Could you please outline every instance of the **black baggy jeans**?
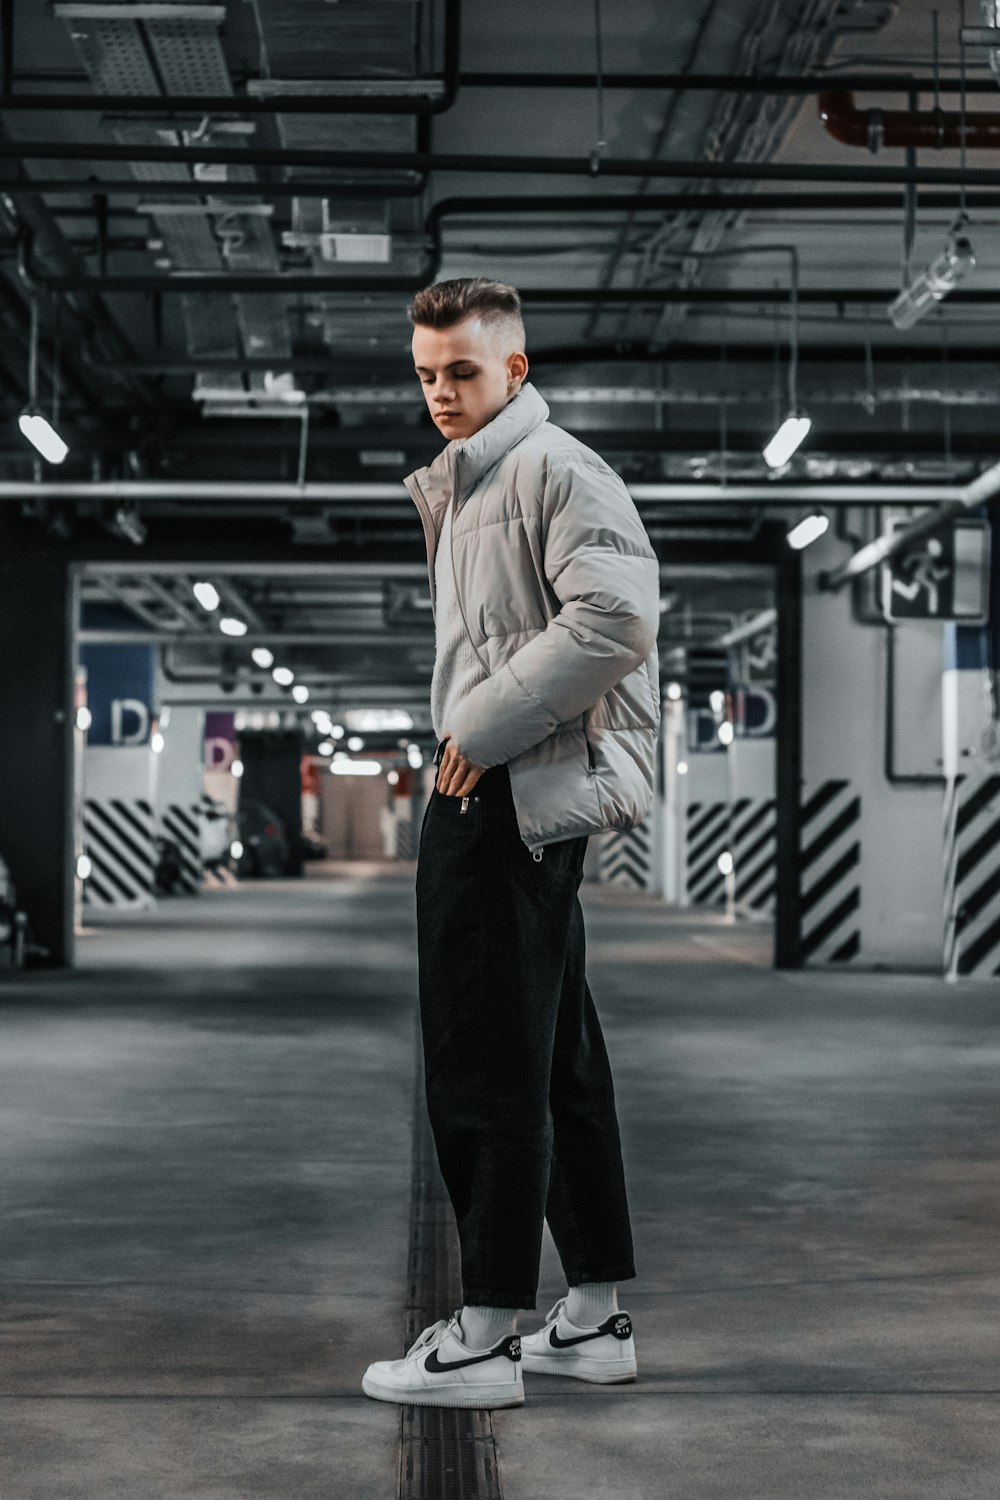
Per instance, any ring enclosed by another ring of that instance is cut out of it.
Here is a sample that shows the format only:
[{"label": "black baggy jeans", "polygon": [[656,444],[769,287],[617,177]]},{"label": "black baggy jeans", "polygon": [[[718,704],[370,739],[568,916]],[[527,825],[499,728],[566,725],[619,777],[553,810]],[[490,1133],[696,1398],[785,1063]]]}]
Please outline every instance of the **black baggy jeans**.
[{"label": "black baggy jeans", "polygon": [[[507,766],[503,763],[484,772],[466,801],[434,789],[425,809],[419,844],[416,883],[420,1017],[428,1114],[441,1172],[456,1216],[464,1303],[535,1309],[544,1220],[548,1223],[569,1285],[631,1279],[636,1273],[612,1077],[602,1030],[585,974],[585,931],[578,897],[588,836],[551,843],[537,862],[520,838]],[[439,766],[446,742],[441,740],[434,760]]]}]

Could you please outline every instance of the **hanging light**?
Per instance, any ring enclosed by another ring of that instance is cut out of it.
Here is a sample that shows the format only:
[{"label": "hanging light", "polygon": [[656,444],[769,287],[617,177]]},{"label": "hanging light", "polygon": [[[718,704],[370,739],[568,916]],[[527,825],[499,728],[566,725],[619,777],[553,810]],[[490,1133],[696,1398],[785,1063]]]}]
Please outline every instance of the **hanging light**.
[{"label": "hanging light", "polygon": [[[30,304],[31,317],[29,351],[29,401],[19,416],[19,427],[22,433],[41,455],[50,463],[61,464],[70,450],[54,426],[39,409],[37,391],[38,310],[36,297],[32,296]],[[58,400],[57,367],[54,365],[53,389],[54,403],[53,418],[57,417],[56,406]]]},{"label": "hanging light", "polygon": [[801,445],[811,428],[811,418],[799,412],[797,390],[798,348],[798,298],[799,264],[797,249],[788,246],[791,264],[790,285],[790,301],[791,321],[788,378],[789,412],[763,450],[763,458],[770,468],[779,469],[788,462]]},{"label": "hanging light", "polygon": [[782,423],[763,450],[764,461],[772,468],[780,468],[790,460],[807,435],[812,425],[810,417],[790,414]]},{"label": "hanging light", "polygon": [[817,539],[826,532],[829,526],[829,519],[823,511],[818,510],[811,513],[798,522],[787,534],[787,542],[793,549],[800,550],[807,546]]}]

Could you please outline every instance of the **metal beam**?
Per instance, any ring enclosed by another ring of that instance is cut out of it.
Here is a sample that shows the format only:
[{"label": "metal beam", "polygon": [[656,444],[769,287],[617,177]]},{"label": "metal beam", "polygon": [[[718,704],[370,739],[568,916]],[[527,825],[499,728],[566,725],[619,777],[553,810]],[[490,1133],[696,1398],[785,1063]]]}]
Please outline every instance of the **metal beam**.
[{"label": "metal beam", "polygon": [[[432,94],[448,84],[447,62],[444,79],[392,80],[342,78],[293,80],[299,92],[266,92],[271,79],[247,80],[248,93],[224,95],[182,95],[76,94],[69,92],[13,92],[8,79],[0,100],[0,111],[75,111],[144,113],[239,114],[362,112],[393,113],[440,113],[439,95]],[[823,92],[832,86],[868,93],[962,93],[996,93],[996,83],[991,77],[917,77],[901,73],[854,73],[814,75],[770,75],[622,72],[601,74],[601,86],[605,91],[718,92],[781,96],[806,96]],[[586,73],[514,73],[470,70],[457,73],[458,89],[504,89],[594,91],[595,75]],[[426,86],[430,98],[407,100],[393,84]],[[32,82],[31,73],[13,73],[16,82]],[[79,84],[90,83],[88,75],[78,75]]]},{"label": "metal beam", "polygon": [[[301,485],[286,482],[113,480],[92,482],[60,482],[0,481],[0,502],[34,500],[86,501],[107,500],[126,502],[167,500],[220,501],[302,504],[347,504],[368,500],[397,502],[410,508],[413,502],[402,482],[312,482]],[[628,484],[629,492],[637,504],[659,502],[696,505],[745,504],[800,507],[807,504],[928,504],[944,495],[961,500],[968,487],[955,491],[949,486],[906,484],[873,485],[869,483],[831,484],[794,481],[754,483],[653,482]],[[997,475],[993,492],[1000,487],[1000,464],[987,472]]]},{"label": "metal beam", "polygon": [[[412,152],[330,151],[312,148],[255,148],[113,145],[101,140],[88,142],[7,140],[0,142],[0,159],[144,162],[167,162],[177,165],[215,164],[257,167],[299,167],[364,172],[393,172],[534,175],[681,179],[901,184],[905,183],[997,187],[996,168],[877,166],[776,162],[651,161],[644,158],[604,158],[597,161],[589,157]],[[257,183],[257,192],[266,194],[267,184]]]}]

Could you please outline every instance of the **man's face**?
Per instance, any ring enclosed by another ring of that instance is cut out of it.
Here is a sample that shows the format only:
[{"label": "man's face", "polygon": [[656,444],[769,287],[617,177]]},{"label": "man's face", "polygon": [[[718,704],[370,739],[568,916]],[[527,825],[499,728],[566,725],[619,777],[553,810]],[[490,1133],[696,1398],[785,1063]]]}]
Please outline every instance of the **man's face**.
[{"label": "man's face", "polygon": [[494,418],[504,407],[518,388],[528,366],[523,353],[504,356],[496,351],[494,331],[484,327],[478,317],[472,316],[444,330],[418,325],[414,327],[412,341],[413,359],[433,421],[448,440],[469,438]]}]

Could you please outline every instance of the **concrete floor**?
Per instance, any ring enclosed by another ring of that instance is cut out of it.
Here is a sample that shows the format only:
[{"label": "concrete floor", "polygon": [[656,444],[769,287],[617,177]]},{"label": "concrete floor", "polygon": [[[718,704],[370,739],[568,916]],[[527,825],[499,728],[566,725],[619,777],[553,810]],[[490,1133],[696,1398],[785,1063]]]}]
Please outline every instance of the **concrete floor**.
[{"label": "concrete floor", "polygon": [[[416,996],[413,866],[369,866],[178,899],[79,937],[76,973],[30,972],[0,980],[0,1222],[2,1226],[1,1500],[239,1500],[243,1496],[395,1500],[400,1413],[359,1393],[365,1364],[402,1352]],[[615,1069],[639,1273],[619,1294],[635,1321],[640,1381],[618,1389],[530,1376],[525,1407],[493,1414],[504,1500],[661,1500],[988,1497],[1000,1492],[1000,1229],[997,986],[913,976],[772,971],[768,930],[665,912],[655,899],[584,886],[590,976]],[[547,1234],[536,1320],[564,1290]]]}]

